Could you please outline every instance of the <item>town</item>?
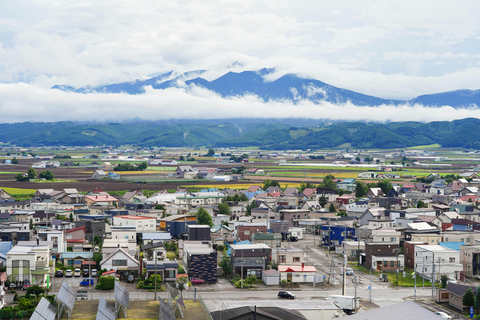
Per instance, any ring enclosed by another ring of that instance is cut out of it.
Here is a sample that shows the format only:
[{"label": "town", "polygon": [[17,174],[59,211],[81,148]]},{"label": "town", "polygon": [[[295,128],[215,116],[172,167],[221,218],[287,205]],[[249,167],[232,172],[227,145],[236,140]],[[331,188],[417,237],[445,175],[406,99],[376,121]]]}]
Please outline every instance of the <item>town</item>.
[{"label": "town", "polygon": [[[2,318],[48,317],[59,318],[127,317],[154,318],[163,313],[163,319],[233,319],[235,314],[248,318],[260,313],[265,319],[333,319],[345,316],[352,318],[370,313],[380,319],[400,309],[429,318],[435,312],[447,319],[460,319],[480,302],[475,296],[480,283],[480,181],[474,161],[478,153],[451,150],[365,151],[266,152],[244,149],[170,150],[95,148],[25,149],[5,147],[0,177],[0,266],[0,302]],[[140,313],[145,307],[139,301],[149,301],[153,316]]]}]

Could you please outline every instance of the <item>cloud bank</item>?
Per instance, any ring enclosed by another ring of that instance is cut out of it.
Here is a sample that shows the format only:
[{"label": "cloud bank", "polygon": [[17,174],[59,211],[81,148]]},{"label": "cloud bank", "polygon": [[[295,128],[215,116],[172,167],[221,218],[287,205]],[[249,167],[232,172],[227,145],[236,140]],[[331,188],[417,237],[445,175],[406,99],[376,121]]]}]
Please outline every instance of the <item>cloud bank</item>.
[{"label": "cloud bank", "polygon": [[419,105],[402,105],[398,106],[386,105],[375,107],[361,107],[349,103],[337,105],[325,102],[318,105],[306,100],[296,100],[295,104],[290,101],[273,101],[265,102],[256,96],[248,95],[239,97],[223,98],[217,94],[204,88],[193,85],[180,88],[170,88],[158,91],[147,86],[146,93],[140,95],[91,93],[83,94],[43,88],[23,83],[15,84],[0,84],[0,107],[1,121],[9,123],[31,121],[38,122],[71,120],[76,121],[122,121],[131,119],[150,120],[185,119],[220,119],[236,117],[243,118],[302,118],[315,119],[381,121],[419,121],[423,122],[451,120],[472,117],[480,117],[480,109],[456,109],[446,106],[438,108],[430,108]]}]

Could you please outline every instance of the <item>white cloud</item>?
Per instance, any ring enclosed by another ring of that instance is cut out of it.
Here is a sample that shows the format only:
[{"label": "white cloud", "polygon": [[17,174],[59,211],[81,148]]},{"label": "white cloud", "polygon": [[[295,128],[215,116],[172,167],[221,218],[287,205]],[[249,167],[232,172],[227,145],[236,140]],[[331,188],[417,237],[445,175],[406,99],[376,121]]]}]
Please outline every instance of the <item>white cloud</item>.
[{"label": "white cloud", "polygon": [[250,95],[225,99],[210,91],[193,85],[183,88],[171,88],[164,90],[156,90],[148,87],[145,94],[139,95],[117,94],[81,94],[41,88],[28,84],[21,83],[17,84],[0,84],[0,112],[3,122],[48,121],[72,120],[79,121],[119,121],[131,119],[156,120],[181,118],[190,119],[216,119],[236,117],[263,118],[299,118],[345,120],[390,121],[420,121],[424,122],[459,119],[469,117],[480,117],[480,109],[456,109],[446,106],[434,109],[418,105],[412,106],[404,105],[400,106],[358,107],[349,103],[338,105],[328,103],[314,104],[308,101],[297,100],[296,104],[284,101],[276,101],[264,102],[256,96]]},{"label": "white cloud", "polygon": [[[480,2],[471,0],[452,1],[438,0],[392,2],[379,0],[361,1],[350,0],[333,2],[324,0],[296,1],[237,0],[222,2],[207,0],[200,3],[195,1],[112,0],[48,1],[0,1],[0,82],[16,83],[14,92],[21,93],[20,87],[40,99],[24,105],[28,97],[17,97],[19,106],[26,112],[22,116],[17,110],[5,109],[8,119],[36,120],[29,115],[46,118],[70,106],[80,107],[79,100],[90,110],[116,104],[137,109],[136,104],[155,105],[155,97],[162,96],[161,100],[171,98],[170,105],[175,105],[174,96],[193,105],[181,106],[196,115],[226,113],[221,110],[209,111],[209,105],[243,106],[250,98],[223,101],[215,96],[200,97],[188,95],[174,89],[162,93],[150,92],[143,96],[104,95],[80,96],[44,90],[56,84],[79,86],[117,83],[173,70],[178,74],[187,71],[204,69],[209,71],[201,75],[210,81],[229,71],[255,70],[271,66],[278,70],[266,79],[271,80],[287,73],[295,73],[347,89],[384,98],[410,99],[418,95],[465,88],[480,89],[478,54],[477,50],[480,26]],[[14,96],[2,89],[0,95],[3,105],[16,105]],[[327,109],[327,105],[317,106],[298,105],[293,108]],[[270,105],[257,102],[261,110],[270,114]],[[441,114],[450,112],[453,117],[462,113],[446,108]],[[289,108],[281,104],[282,113],[289,114]],[[242,65],[230,67],[236,60]],[[31,85],[23,88],[21,81]],[[328,106],[329,110],[338,110],[333,106]],[[351,114],[361,116],[363,112]],[[395,114],[394,110],[384,109]]]}]

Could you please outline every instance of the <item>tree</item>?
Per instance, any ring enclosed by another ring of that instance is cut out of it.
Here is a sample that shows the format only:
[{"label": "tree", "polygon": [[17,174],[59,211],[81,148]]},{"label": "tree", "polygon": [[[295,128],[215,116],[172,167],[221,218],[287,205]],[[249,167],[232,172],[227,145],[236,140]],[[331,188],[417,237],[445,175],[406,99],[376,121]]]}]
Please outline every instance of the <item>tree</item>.
[{"label": "tree", "polygon": [[231,262],[231,260],[229,256],[228,255],[226,250],[224,250],[222,256],[219,266],[222,268],[224,275],[228,275],[232,273]]},{"label": "tree", "polygon": [[257,205],[255,200],[253,200],[250,205],[247,205],[246,209],[247,213],[246,211],[246,216],[250,216],[251,215],[251,211],[253,208],[257,208]]},{"label": "tree", "polygon": [[420,199],[417,203],[417,208],[426,208],[427,206],[427,204],[421,200]]},{"label": "tree", "polygon": [[95,245],[100,244],[100,238],[96,235],[95,234],[93,241]]},{"label": "tree", "polygon": [[196,217],[197,215],[197,224],[202,225],[208,225],[212,228],[213,224],[212,218],[208,212],[204,209],[201,207],[200,207],[197,212]]},{"label": "tree", "polygon": [[230,215],[230,208],[227,204],[223,203],[218,204],[219,214],[228,215]]},{"label": "tree", "polygon": [[33,223],[33,219],[30,219],[29,225],[29,229],[32,230],[33,230],[34,227]]},{"label": "tree", "polygon": [[336,212],[336,209],[333,203],[331,203],[329,207],[329,212]]},{"label": "tree", "polygon": [[17,161],[16,157],[14,157],[11,162],[13,164],[18,164],[18,159]]},{"label": "tree", "polygon": [[280,187],[280,185],[278,181],[268,179],[263,181],[264,182],[263,186],[263,190],[267,190],[268,188],[272,186],[273,187]]},{"label": "tree", "polygon": [[215,155],[215,152],[213,148],[210,148],[206,154],[207,157],[211,157],[211,156]]},{"label": "tree", "polygon": [[54,180],[54,176],[52,172],[48,170],[46,171],[44,171],[40,173],[39,178],[49,180]]},{"label": "tree", "polygon": [[329,174],[330,175],[326,175],[323,181],[320,185],[320,187],[323,187],[332,190],[337,190],[337,185],[335,181],[332,180],[335,178],[334,176]]},{"label": "tree", "polygon": [[148,162],[143,162],[139,165],[137,166],[139,167],[137,167],[139,171],[145,171],[143,170],[147,169],[148,164],[146,163]]},{"label": "tree", "polygon": [[393,187],[393,186],[388,180],[385,180],[378,182],[377,186],[382,189],[382,192],[386,195],[388,194]]},{"label": "tree", "polygon": [[442,288],[446,288],[448,280],[448,277],[447,276],[443,274],[440,279],[441,281],[441,286]]},{"label": "tree", "polygon": [[476,309],[480,308],[480,286],[476,291],[476,295],[475,299],[474,306]]},{"label": "tree", "polygon": [[36,172],[33,168],[29,168],[27,172],[27,175],[28,179],[35,179],[36,177]]},{"label": "tree", "polygon": [[356,184],[355,189],[355,193],[356,197],[360,197],[358,198],[364,197],[366,193],[367,193],[369,188],[363,182],[359,181]]},{"label": "tree", "polygon": [[27,290],[26,295],[30,295],[32,294],[37,296],[37,298],[40,294],[44,294],[46,290],[38,285],[32,285],[34,286],[30,286]]},{"label": "tree", "polygon": [[323,196],[323,193],[321,197],[320,195],[319,202],[320,205],[323,209],[325,206],[328,202],[328,198],[324,195]]},{"label": "tree", "polygon": [[73,214],[71,211],[69,217],[70,222],[73,222],[74,220]]},{"label": "tree", "polygon": [[188,283],[188,277],[183,276],[181,277],[180,277],[175,280],[177,287],[180,291],[181,292],[181,296],[182,298],[182,293],[185,288],[186,288],[186,284]]},{"label": "tree", "polygon": [[462,298],[462,304],[467,307],[474,306],[475,302],[475,297],[472,290],[469,288],[465,293]]}]

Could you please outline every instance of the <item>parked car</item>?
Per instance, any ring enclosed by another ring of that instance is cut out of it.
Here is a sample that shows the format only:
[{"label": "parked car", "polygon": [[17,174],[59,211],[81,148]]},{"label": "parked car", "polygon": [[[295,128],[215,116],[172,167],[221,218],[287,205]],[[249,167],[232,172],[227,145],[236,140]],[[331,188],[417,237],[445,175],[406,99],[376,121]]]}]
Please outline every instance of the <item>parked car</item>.
[{"label": "parked car", "polygon": [[191,283],[196,284],[203,284],[205,281],[203,279],[197,278],[191,278],[190,281]]},{"label": "parked car", "polygon": [[12,281],[9,286],[9,287],[11,290],[16,289],[16,283]]},{"label": "parked car", "polygon": [[278,294],[278,298],[293,299],[295,298],[295,295],[290,292],[286,291],[280,291]]},{"label": "parked car", "polygon": [[80,286],[87,286],[92,285],[93,287],[94,283],[94,279],[92,278],[86,278],[88,279],[84,279],[80,282]]},{"label": "parked car", "polygon": [[27,280],[25,280],[22,287],[22,290],[25,290],[29,288],[30,286],[30,282]]},{"label": "parked car", "polygon": [[72,277],[73,275],[73,270],[69,269],[68,268],[65,272],[65,277]]},{"label": "parked car", "polygon": [[76,277],[80,277],[81,275],[81,270],[78,268],[77,267],[74,271],[74,276]]},{"label": "parked car", "polygon": [[91,274],[92,277],[97,277],[98,275],[97,269],[92,269]]},{"label": "parked car", "polygon": [[134,281],[134,276],[133,275],[129,275],[127,280],[129,284],[130,283],[133,283]]},{"label": "parked car", "polygon": [[55,277],[63,277],[64,275],[64,274],[63,270],[60,269],[55,272]]},{"label": "parked car", "polygon": [[291,243],[292,242],[297,242],[298,241],[298,237],[292,236],[290,238]]},{"label": "parked car", "polygon": [[451,320],[453,318],[444,312],[435,312],[434,314],[439,316],[443,319],[447,320]]},{"label": "parked car", "polygon": [[90,275],[90,273],[88,269],[84,269],[82,273],[83,277],[89,277]]},{"label": "parked car", "polygon": [[447,281],[447,283],[450,283],[457,284],[457,280],[451,277],[449,277]]},{"label": "parked car", "polygon": [[[354,272],[352,268],[346,268],[346,275],[351,276],[355,275],[354,274]],[[343,275],[343,268],[340,269],[340,274]]]}]

